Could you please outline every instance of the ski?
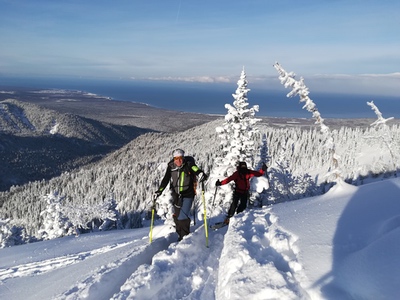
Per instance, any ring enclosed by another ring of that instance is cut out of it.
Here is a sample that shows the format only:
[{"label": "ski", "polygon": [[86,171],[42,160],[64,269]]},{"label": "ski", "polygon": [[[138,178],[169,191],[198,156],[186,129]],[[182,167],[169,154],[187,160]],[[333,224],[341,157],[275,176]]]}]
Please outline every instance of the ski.
[{"label": "ski", "polygon": [[214,230],[216,230],[226,226],[228,225],[230,225],[224,222],[218,222],[212,225],[210,225],[210,228]]}]

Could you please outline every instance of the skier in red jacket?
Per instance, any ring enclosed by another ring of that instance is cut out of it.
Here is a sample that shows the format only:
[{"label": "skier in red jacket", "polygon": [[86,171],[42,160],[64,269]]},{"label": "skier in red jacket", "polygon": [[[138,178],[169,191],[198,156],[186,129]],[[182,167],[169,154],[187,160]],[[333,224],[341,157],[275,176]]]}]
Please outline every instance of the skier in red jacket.
[{"label": "skier in red jacket", "polygon": [[224,185],[232,181],[236,182],[235,183],[235,188],[232,201],[225,223],[229,223],[229,219],[236,213],[234,212],[239,213],[245,210],[247,206],[248,196],[248,192],[250,188],[250,184],[249,180],[253,177],[260,177],[267,171],[267,167],[264,163],[259,171],[251,170],[247,168],[246,162],[239,162],[237,169],[232,175],[221,181],[217,179],[216,186]]}]

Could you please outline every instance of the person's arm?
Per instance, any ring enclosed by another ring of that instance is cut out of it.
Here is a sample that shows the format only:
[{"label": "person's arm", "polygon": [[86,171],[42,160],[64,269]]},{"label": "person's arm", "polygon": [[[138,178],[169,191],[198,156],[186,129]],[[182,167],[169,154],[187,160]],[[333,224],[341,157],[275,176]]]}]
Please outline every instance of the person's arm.
[{"label": "person's arm", "polygon": [[199,177],[199,181],[202,182],[207,180],[208,179],[208,175],[196,165],[191,163],[190,168],[194,173],[195,175]]},{"label": "person's arm", "polygon": [[238,174],[238,173],[236,170],[232,175],[221,181],[221,185],[224,185],[230,182],[235,180],[237,178]]},{"label": "person's arm", "polygon": [[161,182],[160,186],[158,190],[160,193],[160,195],[167,186],[170,180],[171,176],[171,169],[169,165],[168,166],[166,170],[165,174]]},{"label": "person's arm", "polygon": [[264,163],[259,171],[249,170],[249,175],[250,173],[251,177],[256,176],[254,177],[259,177],[265,174],[267,170],[267,167]]},{"label": "person's arm", "polygon": [[257,171],[251,170],[249,170],[249,175],[250,173],[251,177],[255,176],[253,177],[259,177],[263,175],[264,173],[264,171],[262,170]]}]

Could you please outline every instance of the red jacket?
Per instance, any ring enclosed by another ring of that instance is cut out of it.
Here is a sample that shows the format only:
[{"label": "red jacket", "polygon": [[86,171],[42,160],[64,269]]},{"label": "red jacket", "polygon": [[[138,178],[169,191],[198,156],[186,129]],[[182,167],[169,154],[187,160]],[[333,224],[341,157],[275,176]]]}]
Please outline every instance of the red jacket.
[{"label": "red jacket", "polygon": [[246,169],[246,173],[242,173],[238,171],[235,171],[232,175],[221,181],[221,185],[223,185],[233,181],[235,182],[235,191],[236,193],[245,194],[250,188],[250,184],[249,179],[255,176],[255,177],[259,177],[263,175],[264,171],[261,169],[257,171]]}]

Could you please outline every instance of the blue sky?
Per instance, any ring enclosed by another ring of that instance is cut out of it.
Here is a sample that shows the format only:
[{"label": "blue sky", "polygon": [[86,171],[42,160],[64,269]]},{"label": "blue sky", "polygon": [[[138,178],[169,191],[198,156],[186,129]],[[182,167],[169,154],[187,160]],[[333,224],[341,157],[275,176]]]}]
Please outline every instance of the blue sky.
[{"label": "blue sky", "polygon": [[224,81],[236,81],[244,65],[250,82],[266,84],[271,77],[276,79],[277,74],[272,65],[276,60],[286,69],[304,77],[314,89],[337,89],[339,84],[358,90],[362,88],[369,90],[374,87],[398,95],[400,91],[400,0],[303,0],[248,0],[244,1],[226,0],[172,0],[146,1],[124,0],[113,1],[97,0],[0,0],[0,76],[57,76],[178,80],[215,82]]}]

